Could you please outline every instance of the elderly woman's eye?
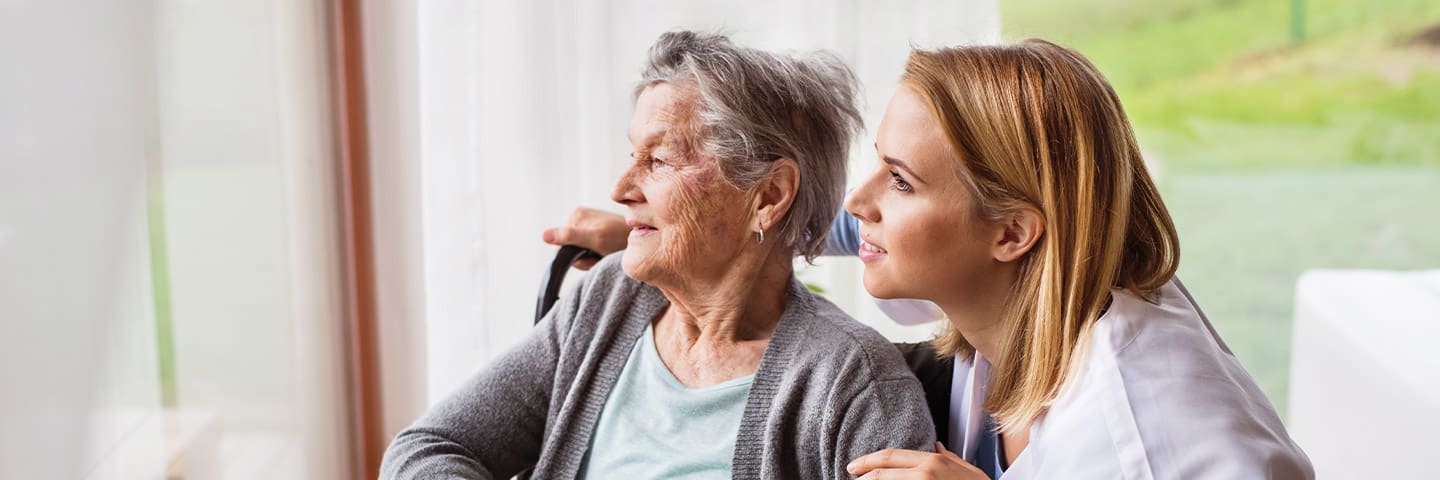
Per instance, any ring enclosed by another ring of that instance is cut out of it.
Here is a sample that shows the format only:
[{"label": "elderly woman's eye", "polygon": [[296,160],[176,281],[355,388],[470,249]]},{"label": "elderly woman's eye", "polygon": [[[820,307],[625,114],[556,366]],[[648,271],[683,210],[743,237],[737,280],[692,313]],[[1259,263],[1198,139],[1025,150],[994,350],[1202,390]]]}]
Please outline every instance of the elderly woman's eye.
[{"label": "elderly woman's eye", "polygon": [[895,170],[890,172],[892,183],[891,187],[897,191],[906,192],[912,191],[913,187],[900,175]]}]

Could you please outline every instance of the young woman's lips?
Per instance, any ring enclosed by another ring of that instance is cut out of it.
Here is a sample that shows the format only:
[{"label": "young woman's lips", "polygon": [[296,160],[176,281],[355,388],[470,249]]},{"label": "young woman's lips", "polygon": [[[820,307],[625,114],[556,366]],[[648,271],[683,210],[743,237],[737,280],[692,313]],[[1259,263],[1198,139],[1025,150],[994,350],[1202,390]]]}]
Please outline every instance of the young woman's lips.
[{"label": "young woman's lips", "polygon": [[630,238],[636,238],[645,237],[655,233],[659,230],[648,224],[634,220],[627,220],[626,223],[631,229]]},{"label": "young woman's lips", "polygon": [[887,251],[870,243],[862,241],[858,251],[858,255],[863,262],[868,263],[878,261],[884,258],[888,255]]}]

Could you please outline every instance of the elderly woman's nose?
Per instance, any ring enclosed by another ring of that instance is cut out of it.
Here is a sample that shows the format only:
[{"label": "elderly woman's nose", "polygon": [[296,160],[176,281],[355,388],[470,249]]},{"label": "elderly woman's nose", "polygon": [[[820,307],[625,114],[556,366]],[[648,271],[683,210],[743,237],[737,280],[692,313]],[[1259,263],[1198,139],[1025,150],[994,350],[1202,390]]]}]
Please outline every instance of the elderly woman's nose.
[{"label": "elderly woman's nose", "polygon": [[624,171],[614,186],[611,193],[611,197],[613,201],[626,205],[640,201],[639,191],[635,180],[638,173],[635,165],[633,165],[625,171]]}]

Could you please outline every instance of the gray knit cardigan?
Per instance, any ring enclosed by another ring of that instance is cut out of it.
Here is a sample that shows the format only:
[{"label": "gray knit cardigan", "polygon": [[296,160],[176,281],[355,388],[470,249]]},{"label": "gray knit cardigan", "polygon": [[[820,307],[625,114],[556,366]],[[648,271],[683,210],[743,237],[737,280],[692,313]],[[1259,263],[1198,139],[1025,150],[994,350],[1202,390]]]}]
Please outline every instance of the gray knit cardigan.
[{"label": "gray knit cardigan", "polygon": [[[491,363],[395,438],[383,456],[381,479],[504,479],[528,471],[536,478],[577,478],[598,416],[639,335],[669,304],[660,290],[627,277],[619,264],[623,253],[608,256],[538,324],[520,344]],[[859,456],[889,447],[933,451],[934,431],[922,388],[892,344],[792,278],[784,311],[755,374],[736,438],[732,468],[734,479],[816,479],[849,478],[844,466]]]}]

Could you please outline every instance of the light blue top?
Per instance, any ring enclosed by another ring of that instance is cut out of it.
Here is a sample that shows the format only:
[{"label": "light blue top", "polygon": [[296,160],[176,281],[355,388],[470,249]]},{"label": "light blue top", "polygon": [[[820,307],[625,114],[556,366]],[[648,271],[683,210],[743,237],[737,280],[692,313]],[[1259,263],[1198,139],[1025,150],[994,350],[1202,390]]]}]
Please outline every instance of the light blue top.
[{"label": "light blue top", "polygon": [[843,207],[838,214],[827,237],[826,247],[822,254],[829,256],[857,256],[861,240],[860,237],[858,220],[849,214]]},{"label": "light blue top", "polygon": [[752,375],[701,388],[688,388],[677,380],[659,357],[654,341],[653,328],[645,326],[603,407],[581,470],[581,478],[612,479],[674,478],[697,479],[729,479],[736,438],[752,381]]},{"label": "light blue top", "polygon": [[1004,462],[1001,457],[1004,452],[998,434],[998,428],[991,417],[987,416],[987,420],[979,444],[976,457],[972,464],[983,472],[991,479],[1000,479],[1004,473]]}]

